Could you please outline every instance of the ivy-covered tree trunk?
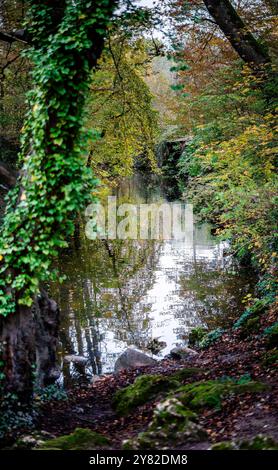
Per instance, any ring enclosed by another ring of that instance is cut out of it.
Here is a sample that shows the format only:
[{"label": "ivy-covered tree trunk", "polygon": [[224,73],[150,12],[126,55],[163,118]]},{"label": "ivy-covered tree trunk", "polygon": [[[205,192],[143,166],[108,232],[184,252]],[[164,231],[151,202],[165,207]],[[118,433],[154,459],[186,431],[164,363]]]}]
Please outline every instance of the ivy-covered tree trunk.
[{"label": "ivy-covered tree trunk", "polygon": [[90,136],[83,126],[83,109],[89,85],[91,69],[95,66],[103,48],[105,33],[117,1],[108,0],[44,1],[30,0],[27,24],[27,32],[31,47],[27,53],[33,64],[33,88],[29,95],[30,108],[23,127],[21,156],[22,170],[15,188],[11,191],[1,232],[0,247],[0,339],[6,390],[20,393],[23,398],[30,397],[35,369],[40,376],[40,385],[45,385],[56,378],[55,353],[57,345],[58,310],[56,304],[39,288],[43,283],[56,276],[52,268],[52,261],[57,255],[60,248],[66,246],[66,238],[74,231],[73,214],[91,199],[91,190],[95,182],[85,163],[86,144]]}]

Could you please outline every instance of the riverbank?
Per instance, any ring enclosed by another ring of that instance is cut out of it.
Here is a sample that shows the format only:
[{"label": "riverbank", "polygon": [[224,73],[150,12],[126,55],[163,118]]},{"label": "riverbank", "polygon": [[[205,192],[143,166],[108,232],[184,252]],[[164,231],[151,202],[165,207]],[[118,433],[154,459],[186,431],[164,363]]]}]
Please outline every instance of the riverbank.
[{"label": "riverbank", "polygon": [[[39,405],[39,414],[35,423],[36,431],[22,431],[15,447],[25,448],[35,445],[40,447],[84,449],[107,448],[113,449],[132,448],[208,449],[220,442],[232,442],[251,441],[260,434],[269,440],[255,440],[255,447],[271,448],[278,439],[277,413],[278,409],[278,387],[275,361],[277,365],[277,333],[267,333],[269,327],[275,320],[276,313],[273,309],[261,314],[257,330],[250,335],[242,328],[226,332],[212,345],[195,356],[190,356],[182,360],[165,359],[153,367],[135,369],[101,377],[89,386],[69,389],[66,400],[50,400]],[[67,435],[74,432],[74,437],[51,441],[52,438]],[[82,428],[83,432],[75,432],[76,428]],[[135,380],[135,388],[131,387]],[[49,442],[43,444],[46,438]]]}]

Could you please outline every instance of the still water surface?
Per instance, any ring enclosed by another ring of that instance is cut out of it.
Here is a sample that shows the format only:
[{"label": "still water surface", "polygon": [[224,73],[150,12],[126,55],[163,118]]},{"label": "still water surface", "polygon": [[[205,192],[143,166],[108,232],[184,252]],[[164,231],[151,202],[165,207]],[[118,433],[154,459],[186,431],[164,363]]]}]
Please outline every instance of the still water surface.
[{"label": "still water surface", "polygon": [[[245,270],[235,267],[227,253],[227,245],[212,236],[208,225],[194,225],[193,244],[188,245],[184,240],[168,240],[164,241],[144,240],[139,241],[129,240],[87,240],[83,226],[78,238],[59,261],[60,271],[68,277],[62,285],[53,285],[53,295],[59,302],[61,313],[60,355],[64,384],[69,385],[72,381],[89,378],[93,375],[112,372],[117,358],[127,347],[132,345],[147,352],[153,351],[157,340],[161,342],[160,351],[155,351],[158,357],[163,357],[176,345],[184,344],[192,327],[203,325],[212,328],[229,324],[243,310],[242,297],[252,291],[253,281]],[[161,188],[150,180],[136,176],[122,182],[116,192],[119,201],[140,203],[163,202],[165,198]],[[86,368],[64,362],[63,357],[68,354],[76,354],[88,357],[88,363]]]}]

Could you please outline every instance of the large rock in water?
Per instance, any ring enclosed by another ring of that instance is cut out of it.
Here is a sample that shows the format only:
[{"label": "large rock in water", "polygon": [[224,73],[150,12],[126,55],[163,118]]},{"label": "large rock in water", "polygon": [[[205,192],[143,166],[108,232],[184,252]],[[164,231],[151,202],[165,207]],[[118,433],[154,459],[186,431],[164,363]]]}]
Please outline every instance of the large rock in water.
[{"label": "large rock in water", "polygon": [[157,360],[144,353],[132,348],[129,348],[123,352],[119,357],[116,362],[114,368],[115,372],[119,372],[120,370],[129,369],[146,366],[151,366],[156,364]]}]

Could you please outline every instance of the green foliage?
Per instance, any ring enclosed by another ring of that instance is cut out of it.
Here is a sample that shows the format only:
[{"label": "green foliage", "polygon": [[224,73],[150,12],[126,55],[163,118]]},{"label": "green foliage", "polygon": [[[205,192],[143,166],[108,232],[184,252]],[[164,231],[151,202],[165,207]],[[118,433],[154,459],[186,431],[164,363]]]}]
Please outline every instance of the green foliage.
[{"label": "green foliage", "polygon": [[27,405],[21,405],[18,401],[17,395],[8,392],[5,396],[1,395],[0,406],[0,439],[4,439],[13,434],[16,430],[21,429],[27,429],[34,428],[36,417],[37,419],[37,411],[34,409],[31,410]]},{"label": "green foliage", "polygon": [[220,339],[223,334],[226,331],[221,328],[216,328],[218,329],[213,330],[205,335],[201,340],[199,343],[199,347],[202,349],[204,349],[208,347],[214,343],[219,339]]},{"label": "green foliage", "polygon": [[48,386],[34,391],[34,399],[38,401],[45,402],[54,400],[60,401],[67,400],[67,394],[65,390],[64,390],[56,384],[53,384]]},{"label": "green foliage", "polygon": [[205,337],[207,333],[207,329],[203,327],[194,327],[190,332],[188,340],[188,343],[190,347],[194,347],[199,346],[200,341]]},{"label": "green foliage", "polygon": [[247,321],[244,330],[246,334],[250,334],[258,330],[260,325],[260,317],[258,316],[251,318],[248,320]]},{"label": "green foliage", "polygon": [[[270,100],[266,90],[274,90],[273,77],[271,73],[268,81],[263,88],[259,78],[254,77],[247,68],[241,69],[234,66],[220,72],[195,96],[189,96],[188,101],[184,100],[178,117],[182,123],[184,114],[190,112],[192,140],[186,147],[179,161],[179,175],[181,188],[185,190],[200,218],[212,221],[218,226],[217,234],[223,238],[231,240],[235,254],[242,259],[251,254],[252,263],[262,273],[272,274],[277,264],[277,179],[275,173],[277,161],[275,106],[275,92]],[[181,127],[181,135],[187,132]]]},{"label": "green foliage", "polygon": [[265,297],[261,299],[257,299],[251,306],[247,308],[241,316],[235,323],[233,327],[235,329],[243,327],[253,316],[258,317],[258,314],[260,314],[264,312],[271,303],[274,300],[271,298]]},{"label": "green foliage", "polygon": [[145,77],[150,67],[150,52],[146,41],[141,39],[131,40],[126,33],[118,30],[112,30],[90,87],[91,92],[87,110],[89,126],[95,128],[99,134],[100,139],[90,145],[91,156],[90,157],[91,163],[98,176],[104,181],[113,179],[131,174],[136,159],[143,160],[150,167],[155,168],[154,150],[158,131],[158,118],[157,113],[153,108],[152,102],[153,98],[145,81]]},{"label": "green foliage", "polygon": [[269,347],[277,347],[278,345],[278,321],[271,326],[265,329],[264,331],[264,335],[265,335],[267,339],[267,343]]},{"label": "green foliage", "polygon": [[262,364],[266,367],[268,367],[273,366],[273,367],[278,365],[278,348],[274,349],[265,353],[262,360]]},{"label": "green foliage", "polygon": [[192,329],[189,335],[189,345],[193,347],[198,347],[202,349],[204,349],[215,343],[218,339],[220,339],[223,334],[225,330],[221,328],[218,328],[209,332],[208,332],[207,328],[201,327],[197,327]]},{"label": "green foliage", "polygon": [[44,442],[40,449],[45,450],[90,450],[96,448],[100,448],[105,447],[109,444],[109,440],[104,436],[98,433],[86,428],[76,428],[74,432],[68,435],[58,437]]},{"label": "green foliage", "polygon": [[178,167],[179,176],[181,180],[181,187],[184,187],[184,182],[190,177],[195,177],[200,176],[204,173],[204,169],[199,159],[195,155],[199,144],[200,146],[201,142],[196,136],[186,147],[182,153],[179,160],[177,167]]},{"label": "green foliage", "polygon": [[103,8],[96,8],[91,1],[85,2],[79,0],[73,4],[67,1],[64,14],[56,31],[49,35],[51,18],[50,5],[30,1],[27,26],[33,42],[33,47],[28,50],[27,56],[34,65],[32,72],[33,87],[28,96],[30,107],[24,125],[21,142],[21,157],[23,168],[17,186],[10,194],[1,234],[0,249],[0,314],[5,316],[15,311],[17,303],[28,307],[32,305],[34,296],[38,294],[40,282],[52,279],[57,275],[52,269],[52,261],[57,255],[59,249],[67,245],[65,240],[74,229],[73,214],[92,199],[90,193],[97,181],[92,177],[90,170],[84,165],[84,157],[90,135],[83,126],[83,111],[85,99],[89,89],[90,69],[89,57],[94,47],[92,36],[93,25],[97,23],[99,32],[95,34],[95,40],[99,42],[111,15],[111,2],[102,1]]}]

